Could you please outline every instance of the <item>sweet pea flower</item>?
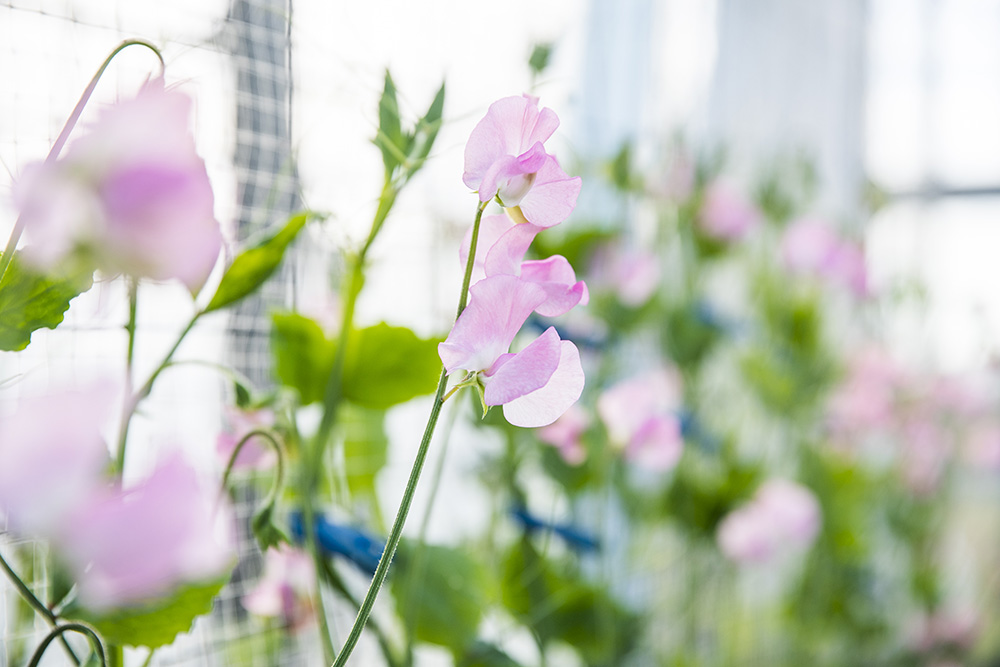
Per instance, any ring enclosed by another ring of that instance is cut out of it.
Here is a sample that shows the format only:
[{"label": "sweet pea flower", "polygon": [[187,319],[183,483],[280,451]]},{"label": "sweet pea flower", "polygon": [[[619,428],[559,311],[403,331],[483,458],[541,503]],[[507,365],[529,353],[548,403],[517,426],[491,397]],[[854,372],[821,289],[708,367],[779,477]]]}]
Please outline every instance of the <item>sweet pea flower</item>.
[{"label": "sweet pea flower", "polygon": [[195,472],[180,456],[174,455],[156,468],[148,478],[130,488],[94,494],[83,501],[54,539],[58,552],[73,574],[79,588],[79,601],[87,608],[98,611],[139,605],[165,597],[181,586],[206,582],[224,575],[235,563],[232,509],[218,496],[217,489],[202,486]]},{"label": "sweet pea flower", "polygon": [[719,524],[716,537],[720,549],[726,557],[738,563],[745,564],[768,562],[782,554],[806,548],[814,541],[819,532],[821,521],[820,507],[814,495],[806,488],[796,483],[782,479],[770,479],[761,486],[751,501],[729,513]]},{"label": "sweet pea flower", "polygon": [[589,275],[593,281],[597,281],[603,289],[613,291],[620,302],[625,305],[634,308],[641,306],[649,300],[655,292],[660,282],[660,263],[653,253],[634,248],[624,248],[617,244],[608,244],[598,249],[592,258]]},{"label": "sweet pea flower", "polygon": [[[589,301],[589,293],[585,282],[576,280],[575,272],[566,258],[558,255],[542,260],[524,261],[524,257],[533,239],[544,228],[528,223],[518,223],[503,214],[485,217],[481,222],[475,261],[473,266],[472,285],[487,277],[498,275],[511,275],[536,284],[546,292],[547,299],[535,308],[535,312],[547,317],[563,315],[577,305],[586,305]],[[460,250],[460,258],[463,265],[467,262],[471,242],[472,228],[469,229]]]},{"label": "sweet pea flower", "polygon": [[5,514],[11,528],[19,533],[46,537],[59,526],[65,523],[68,515],[80,498],[94,491],[105,483],[103,473],[109,462],[109,454],[100,432],[105,420],[111,415],[114,393],[109,385],[99,384],[81,391],[69,391],[23,400],[13,414],[0,418],[0,514]]},{"label": "sweet pea flower", "polygon": [[265,556],[264,574],[254,589],[242,598],[242,605],[255,616],[280,619],[283,626],[294,632],[308,626],[314,618],[315,607],[312,598],[312,593],[315,583],[315,567],[312,558],[303,551],[284,544],[275,549],[268,550]]},{"label": "sweet pea flower", "polygon": [[865,296],[867,292],[867,275],[863,253],[858,246],[840,236],[826,222],[813,218],[802,218],[791,223],[784,233],[781,243],[781,255],[786,268],[792,273],[820,278],[845,287],[858,296]]},{"label": "sweet pea flower", "polygon": [[728,183],[717,181],[706,188],[698,220],[702,231],[709,237],[723,241],[733,241],[741,239],[759,225],[760,214],[755,205]]},{"label": "sweet pea flower", "polygon": [[553,422],[579,399],[585,381],[578,351],[571,341],[561,341],[554,327],[550,327],[520,352],[508,353],[512,342],[529,315],[549,297],[546,291],[538,285],[510,275],[497,275],[480,281],[471,287],[469,303],[444,342],[439,345],[439,354],[449,374],[461,369],[468,373],[463,383],[474,384],[480,392],[484,407],[502,405],[505,418],[513,425],[525,427],[545,426]]},{"label": "sweet pea flower", "polygon": [[657,471],[667,471],[674,467],[681,456],[683,445],[681,430],[681,421],[676,409],[679,403],[679,381],[675,374],[662,368],[621,381],[602,393],[597,402],[597,412],[607,429],[611,444],[622,449],[626,458],[643,467]]},{"label": "sweet pea flower", "polygon": [[875,348],[867,348],[859,351],[850,359],[846,376],[830,397],[827,407],[828,418],[834,431],[838,433],[849,433],[886,427],[891,421],[897,392],[903,381],[902,372],[892,359],[882,350]]},{"label": "sweet pea flower", "polygon": [[204,285],[218,257],[223,239],[214,214],[214,197],[203,160],[198,156],[189,124],[191,100],[181,92],[165,89],[161,78],[147,83],[135,98],[118,103],[104,110],[88,133],[72,144],[61,159],[29,168],[17,188],[17,199],[32,243],[24,248],[25,258],[42,268],[53,269],[75,255],[93,259],[101,270],[157,280],[178,279],[194,294]]},{"label": "sweet pea flower", "polygon": [[553,423],[537,430],[538,439],[557,448],[563,459],[571,465],[578,465],[586,459],[586,450],[581,441],[581,437],[591,424],[591,419],[588,413],[577,404],[574,404],[561,416]]},{"label": "sweet pea flower", "polygon": [[[216,454],[223,465],[227,464],[240,441],[249,433],[255,429],[272,427],[274,423],[274,412],[266,407],[255,410],[243,410],[234,406],[225,406],[223,412],[225,420],[225,430],[219,434],[216,443]],[[259,443],[257,438],[252,438],[243,445],[233,465],[233,470],[266,469],[274,465],[276,461],[276,454],[268,445]]]},{"label": "sweet pea flower", "polygon": [[465,149],[465,170],[462,181],[470,188],[478,192],[480,201],[485,202],[495,198],[519,221],[547,228],[565,220],[574,208],[581,186],[580,177],[571,178],[563,171],[554,157],[546,152],[543,144],[560,124],[556,114],[548,108],[539,109],[537,98],[526,96],[504,98],[493,103],[485,116],[474,128]]}]

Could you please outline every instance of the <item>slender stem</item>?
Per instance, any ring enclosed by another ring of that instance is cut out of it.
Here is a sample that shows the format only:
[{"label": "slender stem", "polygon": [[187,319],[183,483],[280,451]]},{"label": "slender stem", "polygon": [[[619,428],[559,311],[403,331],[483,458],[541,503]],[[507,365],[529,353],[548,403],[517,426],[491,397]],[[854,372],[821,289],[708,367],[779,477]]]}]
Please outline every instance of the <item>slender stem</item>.
[{"label": "slender stem", "polygon": [[124,667],[124,651],[122,646],[112,644],[107,647],[107,659],[106,663],[107,667]]},{"label": "slender stem", "polygon": [[[332,587],[354,607],[359,607],[360,603],[347,587],[328,559],[323,559],[323,574]],[[388,667],[402,667],[398,658],[393,651],[391,645],[385,632],[382,628],[374,619],[370,619],[369,626],[379,644]]]},{"label": "slender stem", "polygon": [[[34,594],[10,566],[0,552],[0,569],[3,569],[7,577],[22,598],[33,610],[44,618],[53,628],[57,626],[57,619],[54,613],[40,600]],[[60,634],[60,639],[68,655],[75,665],[80,665],[80,661],[66,640]]]},{"label": "slender stem", "polygon": [[146,659],[143,663],[142,667],[148,667],[151,665],[156,649],[150,649]]},{"label": "slender stem", "polygon": [[128,423],[130,419],[132,409],[133,375],[134,352],[137,317],[138,280],[130,277],[128,281],[129,317],[126,327],[128,335],[125,376],[125,390],[123,400],[119,447],[117,453],[116,464],[119,475],[124,475],[125,458]]},{"label": "slender stem", "polygon": [[159,365],[139,390],[126,397],[126,404],[123,410],[119,431],[119,438],[117,456],[117,471],[119,475],[123,473],[126,447],[129,427],[131,419],[138,405],[150,392],[155,381],[162,372],[171,364],[172,358],[188,333],[189,333],[204,311],[197,311],[182,331],[173,345]]},{"label": "slender stem", "polygon": [[[137,39],[130,39],[122,42],[109,54],[94,75],[78,101],[45,159],[46,165],[56,160],[71,132],[74,128],[105,70],[117,54],[129,46],[134,45],[143,46],[153,51],[160,63],[160,73],[162,77],[165,65],[162,55],[157,47],[146,41]],[[11,261],[13,253],[25,227],[25,220],[19,214],[0,260],[0,283]]]},{"label": "slender stem", "polygon": [[105,656],[104,646],[96,632],[90,627],[82,623],[76,622],[55,626],[46,636],[36,649],[29,663],[28,667],[37,667],[49,645],[57,638],[62,638],[65,632],[76,632],[87,636],[99,658],[102,666],[107,667],[108,662]]},{"label": "slender stem", "polygon": [[[314,584],[314,589],[320,636],[325,663],[331,662],[336,654],[332,639],[328,617],[322,596],[322,577],[316,576]],[[318,548],[315,533],[315,513],[311,497],[306,497],[303,507],[303,517],[307,548],[312,557],[317,574],[323,569],[324,559]]]},{"label": "slender stem", "polygon": [[[448,377],[447,369],[442,368],[441,374],[426,426],[394,521],[384,549],[366,595],[359,610],[357,618],[333,667],[344,667],[355,647],[373,608],[375,600],[386,578],[391,562],[402,536],[402,532],[426,458],[433,433],[441,410]],[[482,203],[478,206],[473,228],[472,239],[456,319],[464,310],[467,304],[471,275],[475,260],[480,223],[486,203]]]}]

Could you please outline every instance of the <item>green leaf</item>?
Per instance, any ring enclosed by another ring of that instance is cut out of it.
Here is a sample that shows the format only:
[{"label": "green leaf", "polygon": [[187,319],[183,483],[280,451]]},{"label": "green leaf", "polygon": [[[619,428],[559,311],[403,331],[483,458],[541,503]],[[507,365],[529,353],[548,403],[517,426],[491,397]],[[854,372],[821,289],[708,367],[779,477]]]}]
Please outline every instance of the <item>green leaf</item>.
[{"label": "green leaf", "polygon": [[275,547],[281,544],[290,543],[289,537],[274,523],[273,516],[275,508],[273,501],[258,509],[254,514],[251,521],[251,527],[254,534],[262,551]]},{"label": "green leaf", "polygon": [[379,102],[379,130],[374,142],[381,149],[385,169],[388,174],[406,157],[404,136],[401,129],[400,116],[395,86],[388,70],[385,71],[384,90]]},{"label": "green leaf", "polygon": [[410,329],[380,324],[357,331],[351,336],[344,362],[343,377],[343,394],[346,399],[365,407],[377,409],[384,409],[422,395],[432,393],[436,388],[442,364],[437,353],[438,339],[420,339]]},{"label": "green leaf", "polygon": [[339,411],[339,423],[344,435],[344,474],[352,496],[363,494],[373,495],[375,488],[375,476],[387,464],[388,438],[384,428],[385,412],[381,410],[373,410],[348,404]]},{"label": "green leaf", "polygon": [[55,329],[63,320],[71,300],[91,288],[93,281],[93,269],[74,271],[64,276],[46,275],[24,264],[21,260],[20,253],[15,252],[0,285],[0,351],[19,351],[27,347],[32,333],[41,328]]},{"label": "green leaf", "polygon": [[407,173],[408,178],[413,176],[421,167],[432,149],[441,125],[445,96],[445,83],[443,82],[427,111],[417,124],[414,130],[412,145],[408,147],[408,156],[412,163]]},{"label": "green leaf", "polygon": [[456,667],[520,667],[518,663],[494,646],[481,641],[477,641],[466,649],[460,658],[456,660]]},{"label": "green leaf", "polygon": [[283,385],[298,390],[302,404],[306,405],[323,400],[327,381],[332,370],[335,344],[327,339],[320,325],[308,317],[295,313],[274,313],[272,317],[271,348],[274,356],[274,368],[278,379]]},{"label": "green leaf", "polygon": [[240,253],[226,271],[218,288],[205,310],[209,312],[222,308],[242,299],[256,291],[274,272],[279,265],[287,248],[310,219],[317,217],[314,213],[307,212],[293,215],[287,222],[283,228],[257,245]]},{"label": "green leaf", "polygon": [[211,611],[213,601],[230,576],[229,572],[224,576],[208,583],[185,585],[168,597],[139,606],[125,607],[108,612],[98,612],[81,607],[72,607],[63,614],[66,618],[82,620],[92,625],[107,643],[125,646],[155,648],[171,643],[179,633],[189,631],[196,618]]},{"label": "green leaf", "polygon": [[488,600],[490,582],[483,567],[465,552],[454,548],[403,541],[394,558],[395,575],[391,581],[391,588],[396,601],[398,613],[413,637],[419,641],[446,647],[458,654],[471,644],[476,637],[480,620]]},{"label": "green leaf", "polygon": [[533,49],[528,61],[529,67],[534,75],[540,74],[548,67],[552,51],[552,44],[547,43],[543,44],[536,44]]}]

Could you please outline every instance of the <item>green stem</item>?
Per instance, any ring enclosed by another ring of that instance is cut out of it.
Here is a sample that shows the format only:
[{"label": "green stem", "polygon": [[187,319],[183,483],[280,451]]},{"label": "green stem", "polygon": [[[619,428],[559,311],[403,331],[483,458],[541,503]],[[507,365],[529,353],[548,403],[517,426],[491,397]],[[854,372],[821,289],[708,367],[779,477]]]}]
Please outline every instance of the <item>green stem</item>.
[{"label": "green stem", "polygon": [[[375,600],[386,578],[391,562],[402,536],[402,532],[426,458],[430,443],[443,403],[443,398],[447,384],[447,371],[443,367],[435,396],[424,432],[394,521],[384,549],[366,595],[359,610],[357,618],[333,667],[344,667],[355,647],[373,608]],[[461,315],[467,304],[468,294],[476,253],[480,223],[486,203],[478,205],[473,229],[472,238],[456,319]]]},{"label": "green stem", "polygon": [[[342,579],[327,559],[323,559],[323,574],[332,587],[354,607],[359,607],[360,603],[346,586]],[[369,623],[370,628],[380,646],[388,667],[403,667],[395,654],[385,632],[379,624],[372,619]]]},{"label": "green stem", "polygon": [[124,667],[124,651],[122,646],[112,644],[107,647],[107,659],[105,663],[107,667]]},{"label": "green stem", "polygon": [[[0,554],[0,567],[5,573],[7,577],[24,601],[37,613],[45,619],[53,629],[57,626],[57,619],[54,613],[39,600]],[[60,639],[68,655],[75,665],[80,665],[80,661],[66,640],[60,634]]]},{"label": "green stem", "polygon": [[126,396],[126,404],[123,411],[119,432],[119,437],[116,466],[120,476],[124,471],[125,456],[129,426],[138,404],[149,394],[155,381],[162,372],[171,364],[172,358],[188,333],[189,333],[204,311],[197,311],[182,331],[173,345],[164,358],[140,389],[130,396]]},{"label": "green stem", "polygon": [[262,437],[276,454],[277,458],[274,481],[262,505],[275,502],[284,485],[285,473],[285,451],[281,444],[279,436],[272,430],[267,428],[254,428],[246,433],[238,442],[233,451],[224,470],[220,486],[220,495],[224,493],[228,485],[229,479],[236,461],[243,447],[254,437]]},{"label": "green stem", "polygon": [[[117,54],[129,46],[136,45],[145,47],[153,51],[160,63],[160,73],[162,77],[165,66],[163,58],[158,48],[146,41],[137,39],[130,39],[122,42],[109,54],[93,76],[77,103],[45,159],[45,164],[49,164],[56,160],[94,91],[103,73]],[[3,252],[0,256],[0,284],[11,261],[13,253],[25,227],[25,220],[19,215]]]},{"label": "green stem", "polygon": [[129,317],[126,326],[128,337],[125,376],[125,389],[122,410],[123,415],[121,424],[119,445],[116,462],[119,475],[124,475],[125,454],[128,425],[132,411],[133,371],[135,340],[137,317],[138,280],[134,278],[128,278]]},{"label": "green stem", "polygon": [[65,632],[76,632],[87,636],[99,658],[102,666],[107,667],[108,661],[105,656],[104,648],[99,637],[95,631],[87,625],[76,622],[55,626],[46,636],[36,649],[29,663],[28,667],[37,667],[51,642],[58,638],[62,639]]}]

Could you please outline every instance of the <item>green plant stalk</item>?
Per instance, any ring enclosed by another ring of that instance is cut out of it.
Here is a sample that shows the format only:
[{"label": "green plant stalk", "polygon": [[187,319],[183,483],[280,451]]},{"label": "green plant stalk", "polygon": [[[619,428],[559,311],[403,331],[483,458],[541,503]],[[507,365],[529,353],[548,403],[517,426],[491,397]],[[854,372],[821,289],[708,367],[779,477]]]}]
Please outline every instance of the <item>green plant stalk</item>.
[{"label": "green plant stalk", "polygon": [[[0,569],[4,570],[5,574],[25,602],[37,613],[47,620],[50,626],[54,628],[57,626],[57,619],[54,613],[45,606],[33,593],[14,571],[0,553]],[[75,665],[80,665],[80,661],[64,637],[58,636],[68,655]]]},{"label": "green plant stalk", "polygon": [[[175,342],[164,358],[140,389],[130,396],[126,396],[126,404],[123,411],[119,432],[119,437],[116,461],[116,470],[119,475],[123,474],[129,426],[131,419],[140,401],[148,396],[156,379],[171,363],[173,356],[187,335],[205,311],[199,310],[194,314],[180,334]],[[130,354],[132,343],[132,336],[130,332]]]},{"label": "green plant stalk", "polygon": [[[52,629],[37,648],[30,661],[28,667],[37,667],[49,645],[57,638],[63,638],[64,633],[72,631],[87,636],[99,658],[102,667],[108,667],[110,661],[106,657],[104,647],[95,630],[82,623],[74,622],[56,626]],[[117,651],[121,652],[120,646]]]},{"label": "green plant stalk", "polygon": [[[324,411],[310,450],[302,459],[300,474],[304,490],[303,516],[307,546],[318,572],[323,566],[322,555],[317,548],[313,528],[315,521],[315,500],[324,458],[336,419],[343,392],[342,381],[344,361],[351,331],[357,300],[364,283],[364,270],[367,254],[374,241],[385,222],[398,194],[398,188],[391,179],[391,174],[387,174],[369,235],[352,263],[346,288],[340,329],[331,372],[324,392]],[[321,579],[317,576],[314,594],[316,598],[319,626],[325,662],[330,662],[334,659],[335,653],[326,612],[322,600]]]},{"label": "green plant stalk", "polygon": [[[329,561],[324,559],[323,564],[323,574],[334,589],[346,600],[355,607],[360,607],[360,603],[347,587]],[[369,626],[381,649],[388,667],[403,667],[393,651],[387,635],[383,629],[372,619]]]},{"label": "green plant stalk", "polygon": [[124,667],[124,654],[123,647],[119,645],[112,645],[107,646],[107,658],[106,663],[107,667]]},{"label": "green plant stalk", "polygon": [[134,355],[137,315],[138,280],[134,278],[128,278],[129,317],[126,326],[128,337],[125,376],[125,390],[123,400],[119,447],[116,453],[116,468],[119,475],[124,475],[125,453],[128,426],[133,408],[132,404]]},{"label": "green plant stalk", "polygon": [[[447,384],[447,370],[442,368],[437,390],[418,450],[394,521],[384,549],[366,595],[359,610],[357,618],[333,667],[344,667],[356,645],[373,608],[375,600],[386,578],[391,562],[402,536],[402,530],[407,518],[428,451],[431,439],[439,417]],[[470,247],[456,319],[461,315],[467,304],[472,271],[475,261],[481,218],[487,202],[482,202],[477,208]]]},{"label": "green plant stalk", "polygon": [[[104,72],[116,55],[129,46],[135,45],[147,47],[155,54],[160,64],[160,75],[162,76],[165,68],[165,64],[161,53],[157,47],[146,41],[137,39],[130,39],[122,42],[109,54],[93,76],[67,120],[45,159],[45,165],[57,159],[70,134],[76,125],[84,109]],[[25,228],[25,221],[19,214],[0,259],[0,283],[11,261],[18,242]]]}]

